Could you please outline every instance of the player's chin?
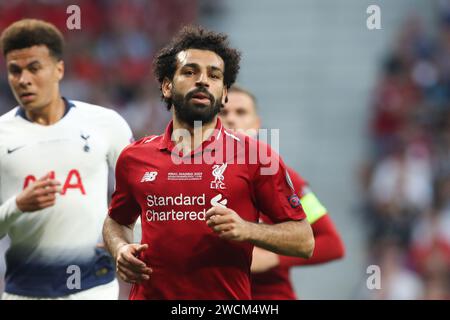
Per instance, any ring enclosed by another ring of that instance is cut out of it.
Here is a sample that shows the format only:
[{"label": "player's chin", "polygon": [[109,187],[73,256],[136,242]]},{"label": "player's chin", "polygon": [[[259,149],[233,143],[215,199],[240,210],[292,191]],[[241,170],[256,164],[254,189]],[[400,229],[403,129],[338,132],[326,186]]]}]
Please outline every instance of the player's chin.
[{"label": "player's chin", "polygon": [[32,111],[40,109],[41,104],[39,102],[37,99],[30,101],[25,100],[24,102],[23,98],[21,101],[20,99],[20,105],[27,111],[32,112]]}]

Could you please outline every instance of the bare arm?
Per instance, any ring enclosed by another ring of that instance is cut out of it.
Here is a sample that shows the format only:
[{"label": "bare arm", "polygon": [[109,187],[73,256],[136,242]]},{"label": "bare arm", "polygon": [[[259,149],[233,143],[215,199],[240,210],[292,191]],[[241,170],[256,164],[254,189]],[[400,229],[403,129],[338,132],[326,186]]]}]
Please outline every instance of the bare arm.
[{"label": "bare arm", "polygon": [[116,263],[116,270],[118,275],[125,281],[131,283],[138,283],[145,280],[148,280],[152,271],[139,257],[140,253],[144,251],[148,248],[148,244],[136,244],[132,243],[133,239],[133,225],[129,226],[119,224],[114,220],[108,216],[105,220],[103,228],[103,236],[106,247],[113,256]]},{"label": "bare arm", "polygon": [[311,225],[315,240],[315,248],[313,256],[309,259],[306,260],[301,258],[285,257],[280,257],[280,265],[287,267],[306,265],[319,264],[329,262],[337,259],[341,259],[345,255],[345,250],[343,242],[334,224],[329,216],[325,215]]},{"label": "bare arm", "polygon": [[266,250],[255,247],[253,251],[252,268],[253,273],[265,272],[277,266],[288,267],[326,263],[337,259],[341,259],[345,254],[345,250],[343,242],[335,226],[330,217],[326,214],[313,223],[311,225],[315,240],[315,246],[314,253],[311,258],[307,259],[296,257],[280,256]]},{"label": "bare arm", "polygon": [[254,244],[254,245],[279,254],[307,258],[311,257],[314,249],[314,239],[310,225],[305,219],[301,221],[290,221],[271,225],[258,223],[250,223],[249,228],[249,241]]},{"label": "bare arm", "polygon": [[105,243],[106,247],[116,260],[116,255],[119,248],[125,245],[132,243],[133,235],[133,231],[132,226],[121,225],[111,218],[107,216],[104,222],[103,231],[103,236]]},{"label": "bare arm", "polygon": [[279,254],[307,258],[311,257],[314,247],[314,237],[310,225],[306,220],[298,221],[290,221],[271,225],[255,223],[243,220],[237,213],[230,209],[221,207],[214,207],[207,211],[206,217],[208,226],[222,238],[230,240],[241,241],[248,241],[257,246]]}]

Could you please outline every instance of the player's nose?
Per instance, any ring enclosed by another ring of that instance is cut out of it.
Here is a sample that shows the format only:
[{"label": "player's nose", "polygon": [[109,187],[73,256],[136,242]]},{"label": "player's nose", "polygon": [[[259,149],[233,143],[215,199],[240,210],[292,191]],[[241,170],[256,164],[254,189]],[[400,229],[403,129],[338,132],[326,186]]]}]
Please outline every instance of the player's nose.
[{"label": "player's nose", "polygon": [[18,82],[21,87],[25,87],[31,84],[31,77],[30,73],[25,70],[20,74],[19,80]]},{"label": "player's nose", "polygon": [[209,87],[208,76],[205,72],[200,72],[196,82],[196,85],[199,86]]}]

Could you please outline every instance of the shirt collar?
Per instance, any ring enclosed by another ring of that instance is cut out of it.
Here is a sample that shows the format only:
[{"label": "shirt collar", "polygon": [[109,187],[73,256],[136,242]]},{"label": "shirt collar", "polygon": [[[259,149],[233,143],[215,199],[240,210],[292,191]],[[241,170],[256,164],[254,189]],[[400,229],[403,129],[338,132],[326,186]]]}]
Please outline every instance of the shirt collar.
[{"label": "shirt collar", "polygon": [[[196,149],[191,152],[191,156],[201,152],[210,151],[215,150],[218,144],[217,142],[224,136],[224,128],[219,118],[217,116],[217,122],[212,135],[206,140]],[[175,145],[171,138],[173,130],[173,119],[168,125],[165,130],[163,137],[159,145],[159,150],[167,150],[171,152],[175,146]]]},{"label": "shirt collar", "polygon": [[[75,104],[64,97],[62,97],[63,101],[64,101],[65,109],[64,113],[61,119],[65,117],[72,107],[75,107]],[[16,116],[19,116],[28,121],[30,121],[27,117],[24,108],[23,108],[19,106],[19,107],[16,113]]]}]

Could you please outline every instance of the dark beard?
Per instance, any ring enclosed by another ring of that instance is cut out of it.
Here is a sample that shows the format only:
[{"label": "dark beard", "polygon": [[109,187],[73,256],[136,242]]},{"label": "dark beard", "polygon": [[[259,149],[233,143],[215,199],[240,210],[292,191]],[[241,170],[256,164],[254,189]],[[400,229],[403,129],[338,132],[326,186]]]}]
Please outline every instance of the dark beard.
[{"label": "dark beard", "polygon": [[[191,91],[184,96],[178,93],[172,88],[172,103],[174,107],[176,117],[182,122],[194,128],[194,121],[201,121],[202,126],[203,125],[211,123],[215,117],[219,112],[222,105],[221,101],[222,99],[222,95],[217,100],[208,92],[206,88],[202,87]],[[210,102],[210,106],[191,103],[190,99],[197,93],[202,93],[208,95]]]}]

